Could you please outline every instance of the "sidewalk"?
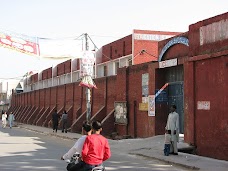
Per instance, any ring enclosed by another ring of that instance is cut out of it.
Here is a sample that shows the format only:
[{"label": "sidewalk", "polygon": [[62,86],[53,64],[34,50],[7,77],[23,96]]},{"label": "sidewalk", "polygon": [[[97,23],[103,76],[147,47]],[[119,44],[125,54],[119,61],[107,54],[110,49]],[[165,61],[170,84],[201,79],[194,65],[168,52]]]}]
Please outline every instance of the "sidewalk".
[{"label": "sidewalk", "polygon": [[[158,160],[166,162],[174,165],[178,165],[184,167],[195,170],[210,171],[228,171],[228,161],[219,160],[200,156],[179,152],[177,156],[173,155],[168,156],[164,156],[163,151],[163,147],[164,135],[155,136],[155,137],[136,139],[131,139],[113,140],[109,140],[110,145],[112,150],[120,150],[121,152],[125,152],[134,155],[138,155]],[[82,136],[80,134],[68,132],[69,133],[63,133],[59,130],[57,133],[53,133],[51,128],[49,128],[23,124],[18,124],[18,127],[33,131],[47,135],[56,136],[61,138],[75,140]],[[178,145],[178,149],[183,148],[189,148],[188,144],[184,143],[182,139]]]}]

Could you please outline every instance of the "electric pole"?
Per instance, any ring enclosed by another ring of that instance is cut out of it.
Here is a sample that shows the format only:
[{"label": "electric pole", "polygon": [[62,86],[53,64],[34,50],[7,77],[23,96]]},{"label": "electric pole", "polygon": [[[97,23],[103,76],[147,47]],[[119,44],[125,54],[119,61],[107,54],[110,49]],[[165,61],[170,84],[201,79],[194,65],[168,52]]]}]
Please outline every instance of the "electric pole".
[{"label": "electric pole", "polygon": [[[86,100],[87,104],[86,102],[87,107],[87,111],[86,120],[89,121],[90,121],[91,117],[91,92],[89,88],[87,86],[86,89]],[[85,33],[85,50],[88,51],[89,49],[88,39],[88,35],[89,34]]]}]

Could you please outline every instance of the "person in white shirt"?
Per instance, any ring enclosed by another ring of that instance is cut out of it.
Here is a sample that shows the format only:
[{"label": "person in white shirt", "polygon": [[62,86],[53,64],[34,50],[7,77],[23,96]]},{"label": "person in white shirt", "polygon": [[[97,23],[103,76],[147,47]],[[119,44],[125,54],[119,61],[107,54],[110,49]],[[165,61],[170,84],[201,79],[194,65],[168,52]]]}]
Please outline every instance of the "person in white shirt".
[{"label": "person in white shirt", "polygon": [[7,115],[5,111],[3,115],[2,113],[2,127],[5,128],[7,124],[7,120],[5,119],[7,119]]},{"label": "person in white shirt", "polygon": [[[65,154],[61,157],[61,160],[71,159],[71,158],[76,152],[80,154],[81,157],[81,153],[86,137],[88,136],[86,135],[91,135],[92,133],[92,127],[90,123],[86,121],[85,121],[82,126],[82,132],[83,136],[79,138],[71,149]],[[82,166],[76,166],[77,164],[73,166],[74,168],[69,170],[74,170],[77,168],[75,167],[80,167]]]},{"label": "person in white shirt", "polygon": [[175,112],[176,110],[176,106],[174,105],[172,105],[170,109],[171,111],[171,113],[169,113],[166,126],[165,128],[166,130],[170,130],[171,132],[171,139],[170,154],[178,155],[177,142],[179,142],[179,114]]}]

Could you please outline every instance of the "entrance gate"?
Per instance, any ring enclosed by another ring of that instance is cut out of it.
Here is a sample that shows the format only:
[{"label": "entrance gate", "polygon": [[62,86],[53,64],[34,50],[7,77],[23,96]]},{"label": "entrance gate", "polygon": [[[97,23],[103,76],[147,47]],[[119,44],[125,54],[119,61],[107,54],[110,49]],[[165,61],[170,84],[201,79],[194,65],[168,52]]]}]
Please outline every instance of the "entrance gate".
[{"label": "entrance gate", "polygon": [[183,102],[183,82],[171,82],[173,83],[169,83],[168,90],[168,103],[169,105],[167,106],[170,106],[174,104],[175,104],[177,108],[176,111],[179,115],[179,132],[183,134],[184,132],[184,110],[183,105],[184,107]]},{"label": "entrance gate", "polygon": [[167,71],[165,72],[166,78],[166,82],[169,83],[168,90],[168,105],[169,107],[174,104],[176,105],[177,109],[176,111],[179,115],[179,121],[180,133],[184,133],[184,92],[184,88],[183,84],[184,76],[183,65],[179,65],[177,66],[164,69]]}]

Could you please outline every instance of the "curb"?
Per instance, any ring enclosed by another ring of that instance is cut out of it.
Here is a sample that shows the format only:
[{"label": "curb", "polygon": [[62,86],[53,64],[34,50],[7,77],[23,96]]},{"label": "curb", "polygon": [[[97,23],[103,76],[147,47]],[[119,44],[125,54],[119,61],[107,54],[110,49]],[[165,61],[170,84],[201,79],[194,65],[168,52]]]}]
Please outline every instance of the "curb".
[{"label": "curb", "polygon": [[66,136],[58,135],[54,133],[49,133],[37,130],[22,126],[17,126],[20,128],[21,128],[35,132],[46,135],[49,135],[64,139],[72,140],[79,139],[77,138],[71,138]]},{"label": "curb", "polygon": [[200,168],[193,166],[183,164],[167,160],[155,157],[148,156],[143,154],[133,153],[129,153],[127,154],[133,155],[137,155],[143,157],[149,158],[157,160],[170,164],[178,166],[184,167],[188,169],[196,170],[200,170]]}]

